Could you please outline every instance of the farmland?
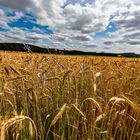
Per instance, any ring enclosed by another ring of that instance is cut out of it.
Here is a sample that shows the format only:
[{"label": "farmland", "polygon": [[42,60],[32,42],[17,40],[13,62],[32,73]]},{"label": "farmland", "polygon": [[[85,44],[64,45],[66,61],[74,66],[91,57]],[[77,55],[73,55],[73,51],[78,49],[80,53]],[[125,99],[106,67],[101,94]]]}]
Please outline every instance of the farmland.
[{"label": "farmland", "polygon": [[0,52],[0,140],[17,140],[71,140],[140,140],[140,59],[132,58],[101,57],[91,56],[75,56],[55,55],[20,53]]}]

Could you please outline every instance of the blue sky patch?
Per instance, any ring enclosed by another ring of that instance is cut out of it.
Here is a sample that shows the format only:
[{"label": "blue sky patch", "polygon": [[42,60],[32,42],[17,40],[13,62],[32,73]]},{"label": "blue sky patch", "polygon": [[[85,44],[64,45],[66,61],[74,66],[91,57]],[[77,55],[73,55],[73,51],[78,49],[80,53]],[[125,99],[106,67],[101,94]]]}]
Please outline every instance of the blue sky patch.
[{"label": "blue sky patch", "polygon": [[101,38],[104,37],[108,37],[108,33],[110,32],[114,32],[118,30],[118,27],[112,22],[110,22],[104,31],[100,32],[97,32],[95,35],[95,37],[99,38],[97,37]]},{"label": "blue sky patch", "polygon": [[[49,26],[46,25],[46,26],[41,25],[36,23],[36,19],[30,14],[26,14],[26,15],[15,21],[8,23],[9,26],[13,28],[14,27],[25,29],[27,29],[31,31],[32,32],[34,32],[44,34],[49,34],[49,35],[53,34],[53,30],[50,29]],[[13,16],[16,14],[12,13],[10,14],[7,15],[9,16]],[[33,28],[39,29],[37,30],[33,30]]]},{"label": "blue sky patch", "polygon": [[0,28],[0,32],[5,32],[9,30],[7,29],[3,29],[1,26]]}]

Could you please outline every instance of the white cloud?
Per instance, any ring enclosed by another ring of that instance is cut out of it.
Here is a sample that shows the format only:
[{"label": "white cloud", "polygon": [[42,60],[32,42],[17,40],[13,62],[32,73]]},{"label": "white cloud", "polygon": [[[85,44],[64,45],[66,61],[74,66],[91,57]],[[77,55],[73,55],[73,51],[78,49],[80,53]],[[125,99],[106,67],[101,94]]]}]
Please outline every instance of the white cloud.
[{"label": "white cloud", "polygon": [[0,27],[4,29],[10,28],[9,27],[7,23],[8,23],[8,20],[6,16],[4,11],[1,9],[0,10]]},{"label": "white cloud", "polygon": [[138,0],[133,0],[133,1],[136,5],[140,5],[140,1]]},{"label": "white cloud", "polygon": [[[113,21],[117,24],[119,28],[120,29],[113,33],[110,33],[110,36],[111,40],[105,41],[105,44],[112,44],[112,47],[115,44],[122,45],[122,43],[128,46],[128,48],[131,48],[132,45],[134,50],[134,47],[138,47],[140,44],[140,13],[140,6],[135,6],[131,1],[130,3],[121,9],[119,15],[114,18]],[[136,49],[135,51],[137,51]]]},{"label": "white cloud", "polygon": [[1,6],[3,6],[17,10],[23,10],[21,11],[31,12],[36,18],[37,16],[38,23],[45,24],[54,24],[58,23],[62,21],[62,17],[61,14],[63,10],[62,6],[64,5],[65,1],[66,0],[39,0],[41,1],[35,0],[12,0],[4,1],[6,0],[1,0],[0,3]]},{"label": "white cloud", "polygon": [[5,9],[0,9],[0,27],[4,29],[10,29],[9,25],[7,24],[9,23],[17,20],[24,16],[22,12],[15,12],[14,15],[10,16],[7,16],[5,11],[3,10]]},{"label": "white cloud", "polygon": [[[76,4],[68,4],[67,6],[66,0],[39,0],[41,1],[35,0],[20,0],[22,1],[17,0],[13,0],[9,1],[1,0],[0,3],[1,5],[6,6],[10,8],[19,9],[25,11],[32,12],[33,15],[37,17],[37,22],[43,24],[49,24],[49,25],[54,27],[55,28],[62,26],[67,26],[64,28],[69,28],[73,30],[79,30],[85,33],[88,33],[100,31],[104,30],[107,25],[109,21],[110,16],[118,10],[127,0],[117,0],[119,1],[111,0],[98,0],[94,3],[82,5],[81,4],[78,0]],[[64,8],[62,6],[66,5]]]},{"label": "white cloud", "polygon": [[15,28],[11,28],[9,31],[5,32],[1,32],[0,37],[0,42],[11,42],[22,43],[20,42],[25,43],[29,43],[35,45],[39,45],[43,46],[45,45],[43,41],[44,40],[49,40],[49,38],[47,34],[41,34],[33,32],[28,31],[30,30],[25,30],[14,27]]}]

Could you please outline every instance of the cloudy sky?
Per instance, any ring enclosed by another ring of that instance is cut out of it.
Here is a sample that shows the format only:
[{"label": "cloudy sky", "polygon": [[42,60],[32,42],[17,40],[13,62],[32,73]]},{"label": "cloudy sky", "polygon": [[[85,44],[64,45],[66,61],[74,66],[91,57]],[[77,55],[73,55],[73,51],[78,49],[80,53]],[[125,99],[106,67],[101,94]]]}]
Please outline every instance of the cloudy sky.
[{"label": "cloudy sky", "polygon": [[56,48],[76,50],[100,52],[133,52],[140,53],[140,0],[0,0],[0,42],[9,42],[28,43],[41,46],[42,47],[51,47]]}]

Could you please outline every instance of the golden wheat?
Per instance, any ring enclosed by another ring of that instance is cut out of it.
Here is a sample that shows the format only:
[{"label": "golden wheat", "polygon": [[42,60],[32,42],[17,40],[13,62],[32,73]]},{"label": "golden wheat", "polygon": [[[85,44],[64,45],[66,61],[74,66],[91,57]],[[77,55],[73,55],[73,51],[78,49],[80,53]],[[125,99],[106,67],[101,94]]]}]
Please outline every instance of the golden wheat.
[{"label": "golden wheat", "polygon": [[42,140],[96,140],[108,139],[117,140],[140,140],[140,69],[140,59],[134,58],[125,58],[85,56],[78,56],[35,54],[32,53],[0,52],[0,139],[3,140],[17,139]]}]

